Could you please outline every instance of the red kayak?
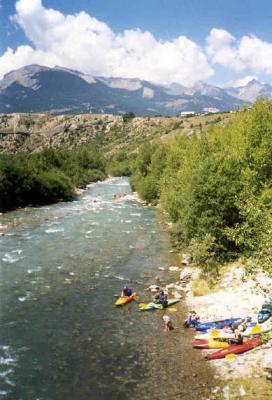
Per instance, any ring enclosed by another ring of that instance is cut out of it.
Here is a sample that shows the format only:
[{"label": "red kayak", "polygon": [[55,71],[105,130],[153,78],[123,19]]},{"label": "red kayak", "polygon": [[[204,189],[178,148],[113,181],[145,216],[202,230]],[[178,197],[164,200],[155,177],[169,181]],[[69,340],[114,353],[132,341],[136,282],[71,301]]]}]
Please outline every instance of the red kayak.
[{"label": "red kayak", "polygon": [[230,346],[227,341],[222,341],[214,339],[200,339],[192,341],[192,345],[194,348],[203,349],[218,349],[227,348]]},{"label": "red kayak", "polygon": [[228,348],[217,351],[210,354],[206,355],[206,359],[211,360],[216,359],[223,358],[229,354],[238,354],[243,353],[252,349],[262,344],[262,339],[259,337],[254,337],[244,341],[243,343],[239,345],[235,344],[231,344]]}]

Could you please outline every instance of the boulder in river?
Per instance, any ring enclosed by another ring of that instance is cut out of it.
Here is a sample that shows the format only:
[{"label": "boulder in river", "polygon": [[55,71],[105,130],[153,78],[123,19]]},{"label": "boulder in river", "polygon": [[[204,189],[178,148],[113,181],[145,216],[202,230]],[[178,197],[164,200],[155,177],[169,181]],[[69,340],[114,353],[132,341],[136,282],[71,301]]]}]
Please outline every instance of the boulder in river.
[{"label": "boulder in river", "polygon": [[189,255],[183,254],[182,255],[181,264],[185,265],[189,265],[191,260],[191,257]]},{"label": "boulder in river", "polygon": [[176,272],[180,270],[179,267],[175,266],[170,266],[169,269],[169,271],[174,272]]}]

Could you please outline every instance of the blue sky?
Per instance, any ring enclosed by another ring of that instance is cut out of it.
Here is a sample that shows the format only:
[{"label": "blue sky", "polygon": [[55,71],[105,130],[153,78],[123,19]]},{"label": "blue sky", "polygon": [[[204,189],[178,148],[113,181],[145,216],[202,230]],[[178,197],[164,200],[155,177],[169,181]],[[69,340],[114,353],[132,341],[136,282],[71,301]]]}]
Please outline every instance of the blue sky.
[{"label": "blue sky", "polygon": [[[80,69],[89,74],[111,75],[129,77],[152,78],[159,83],[170,83],[171,79],[180,83],[189,85],[200,79],[216,84],[220,84],[254,76],[263,81],[272,82],[272,1],[266,0],[150,0],[67,0],[0,0],[0,75],[30,62],[43,63],[53,67],[54,61],[68,67]],[[72,17],[74,36],[70,35],[68,14]],[[100,25],[98,34],[95,27],[97,21],[107,26],[107,32]],[[96,19],[86,21],[85,16],[78,17],[80,11]],[[69,54],[75,48],[76,60]],[[44,40],[42,32],[38,32],[39,26],[43,26]],[[86,23],[85,35],[81,27]],[[16,15],[16,19],[10,20],[11,15]],[[58,41],[58,48],[51,44]],[[60,39],[56,36],[61,31]],[[178,41],[179,36],[185,38]],[[50,8],[54,13],[47,12]],[[8,46],[12,51],[7,52]],[[148,37],[143,32],[148,32]]]}]

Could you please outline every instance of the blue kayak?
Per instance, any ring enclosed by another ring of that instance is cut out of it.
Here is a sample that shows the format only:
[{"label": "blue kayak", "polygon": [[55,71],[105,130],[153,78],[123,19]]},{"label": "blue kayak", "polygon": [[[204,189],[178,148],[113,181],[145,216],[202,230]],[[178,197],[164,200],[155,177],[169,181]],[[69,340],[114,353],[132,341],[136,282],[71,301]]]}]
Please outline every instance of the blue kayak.
[{"label": "blue kayak", "polygon": [[272,310],[269,308],[263,308],[259,311],[258,315],[257,320],[258,318],[258,323],[263,323],[268,320],[271,316],[272,314]]},{"label": "blue kayak", "polygon": [[272,313],[272,298],[266,300],[258,314],[258,322],[261,323],[265,322],[266,321],[271,317]]},{"label": "blue kayak", "polygon": [[239,324],[242,320],[242,318],[238,317],[236,318],[231,318],[223,320],[212,321],[203,323],[199,323],[195,324],[195,329],[199,331],[206,331],[213,328],[216,329],[221,329],[232,324],[233,322],[237,322]]}]

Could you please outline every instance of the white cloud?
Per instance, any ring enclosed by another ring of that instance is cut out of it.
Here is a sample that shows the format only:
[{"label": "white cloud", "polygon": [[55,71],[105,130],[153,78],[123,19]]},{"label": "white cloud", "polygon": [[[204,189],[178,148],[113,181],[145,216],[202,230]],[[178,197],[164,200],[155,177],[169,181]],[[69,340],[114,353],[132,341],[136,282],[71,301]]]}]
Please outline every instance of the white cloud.
[{"label": "white cloud", "polygon": [[249,75],[242,78],[236,80],[232,80],[224,84],[222,87],[232,87],[236,88],[237,87],[241,87],[245,86],[250,82],[253,80],[258,80],[257,76]]},{"label": "white cloud", "polygon": [[239,40],[234,37],[228,32],[222,29],[215,29],[214,27],[211,31],[207,39],[206,51],[212,63],[221,65],[231,70],[241,71],[246,69],[251,71],[256,74],[261,73],[272,74],[272,43],[266,42],[253,35],[245,35]]},{"label": "white cloud", "polygon": [[15,50],[7,49],[0,59],[0,76],[9,71],[31,63],[36,63],[48,66],[59,65],[79,70],[94,75],[132,77],[136,77],[159,83],[168,83],[175,82],[190,85],[199,80],[206,80],[213,74],[213,70],[209,64],[205,52],[195,43],[186,37],[181,36],[171,41],[162,41],[157,39],[149,32],[144,32],[139,29],[126,30],[120,34],[116,34],[104,23],[83,12],[73,15],[65,15],[56,10],[45,8],[40,0],[17,0],[16,5],[16,14],[11,19],[22,28],[25,34],[32,44],[31,46],[20,46]]}]

